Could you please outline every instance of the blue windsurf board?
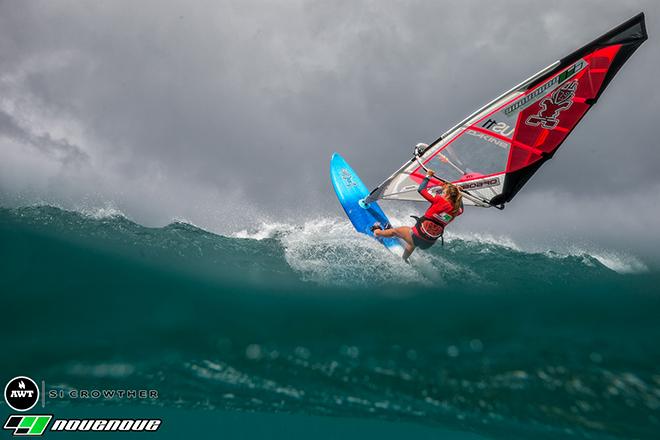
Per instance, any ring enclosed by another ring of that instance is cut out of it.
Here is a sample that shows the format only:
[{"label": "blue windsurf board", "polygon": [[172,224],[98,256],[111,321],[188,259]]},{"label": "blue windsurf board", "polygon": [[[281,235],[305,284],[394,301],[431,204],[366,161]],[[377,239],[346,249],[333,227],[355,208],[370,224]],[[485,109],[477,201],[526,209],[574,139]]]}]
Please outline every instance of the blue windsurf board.
[{"label": "blue windsurf board", "polygon": [[376,238],[370,228],[377,222],[384,228],[390,225],[390,221],[376,202],[365,205],[359,202],[369,195],[369,190],[340,154],[334,153],[331,159],[330,170],[331,180],[338,199],[352,224],[357,231],[372,237],[383,244],[388,250],[401,257],[404,249],[399,238]]}]

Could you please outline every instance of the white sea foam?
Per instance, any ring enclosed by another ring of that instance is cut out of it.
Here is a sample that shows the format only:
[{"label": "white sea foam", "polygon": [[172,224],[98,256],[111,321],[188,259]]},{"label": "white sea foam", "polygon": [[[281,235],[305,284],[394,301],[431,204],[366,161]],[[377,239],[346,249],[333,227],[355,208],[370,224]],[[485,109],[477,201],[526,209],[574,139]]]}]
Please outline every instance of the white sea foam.
[{"label": "white sea foam", "polygon": [[643,273],[648,271],[648,267],[640,260],[638,258],[631,255],[610,251],[601,251],[588,254],[592,257],[597,260],[603,265],[611,270],[621,274],[630,274]]},{"label": "white sea foam", "polygon": [[97,207],[79,207],[74,210],[85,216],[98,220],[109,218],[118,217],[128,218],[119,208],[118,208],[112,204],[106,204],[108,205]]},{"label": "white sea foam", "polygon": [[297,229],[297,227],[290,224],[278,222],[261,222],[261,224],[255,228],[249,230],[245,229],[239,231],[231,235],[233,238],[238,238],[258,240],[262,240],[275,237],[276,235],[280,235],[290,233]]},{"label": "white sea foam", "polygon": [[203,227],[195,223],[184,217],[174,217],[170,223],[170,225],[174,225],[178,224],[183,225],[187,225],[203,231],[209,232],[211,231],[206,231]]},{"label": "white sea foam", "polygon": [[556,246],[558,250],[546,250],[543,254],[550,258],[555,258],[580,257],[583,264],[590,266],[594,266],[594,260],[611,270],[620,274],[634,274],[643,273],[649,271],[648,266],[637,257],[622,251],[618,251],[594,248],[585,244],[579,245],[575,244],[571,244],[562,249],[562,246]]},{"label": "white sea foam", "polygon": [[500,235],[498,236],[486,233],[470,232],[460,232],[456,233],[449,230],[446,234],[446,241],[450,242],[454,239],[457,239],[476,244],[492,245],[518,252],[523,252],[523,250],[514,240],[509,237]]},{"label": "white sea foam", "polygon": [[472,269],[455,262],[448,258],[427,253],[423,256],[413,254],[411,266],[394,256],[377,242],[362,234],[357,234],[349,222],[338,218],[321,218],[296,225],[284,223],[264,223],[252,230],[241,230],[232,237],[260,240],[268,238],[276,238],[281,242],[285,252],[285,258],[290,267],[300,274],[303,279],[323,285],[377,285],[407,283],[418,283],[427,285],[442,286],[451,278],[468,278],[478,282],[479,277]]},{"label": "white sea foam", "polygon": [[295,271],[299,272],[304,280],[311,281],[324,285],[365,285],[415,282],[420,283],[429,283],[428,279],[416,269],[394,256],[377,242],[361,234],[356,234],[349,223],[333,219],[321,219],[307,222],[293,232],[284,233],[280,239],[285,250],[286,261]]}]

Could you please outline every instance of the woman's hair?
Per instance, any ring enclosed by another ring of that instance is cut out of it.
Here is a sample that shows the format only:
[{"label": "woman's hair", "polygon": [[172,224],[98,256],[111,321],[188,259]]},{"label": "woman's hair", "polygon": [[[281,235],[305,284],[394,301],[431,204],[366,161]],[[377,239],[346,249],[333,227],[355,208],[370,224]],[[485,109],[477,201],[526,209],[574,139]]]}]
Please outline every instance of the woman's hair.
[{"label": "woman's hair", "polygon": [[445,192],[447,195],[448,201],[452,204],[453,208],[451,213],[453,217],[458,213],[462,206],[462,195],[458,187],[448,182],[445,186]]}]

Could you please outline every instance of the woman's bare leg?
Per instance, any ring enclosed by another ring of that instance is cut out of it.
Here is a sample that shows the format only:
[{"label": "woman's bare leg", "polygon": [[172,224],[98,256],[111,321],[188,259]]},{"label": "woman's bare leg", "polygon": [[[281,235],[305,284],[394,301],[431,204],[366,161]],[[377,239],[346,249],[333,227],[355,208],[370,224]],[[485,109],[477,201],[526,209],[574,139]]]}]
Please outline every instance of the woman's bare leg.
[{"label": "woman's bare leg", "polygon": [[407,244],[406,245],[402,257],[405,262],[408,262],[408,259],[412,253],[415,249],[415,245],[411,246]]},{"label": "woman's bare leg", "polygon": [[409,257],[415,249],[415,245],[412,239],[412,228],[406,226],[402,226],[402,227],[386,229],[387,230],[377,229],[374,230],[374,235],[378,237],[391,237],[395,236],[402,239],[406,244],[403,256],[403,259],[407,261]]},{"label": "woman's bare leg", "polygon": [[378,237],[391,237],[395,236],[404,240],[408,245],[414,246],[412,239],[412,231],[410,227],[406,226],[401,226],[403,227],[392,228],[384,230],[380,229],[374,229],[374,235]]}]

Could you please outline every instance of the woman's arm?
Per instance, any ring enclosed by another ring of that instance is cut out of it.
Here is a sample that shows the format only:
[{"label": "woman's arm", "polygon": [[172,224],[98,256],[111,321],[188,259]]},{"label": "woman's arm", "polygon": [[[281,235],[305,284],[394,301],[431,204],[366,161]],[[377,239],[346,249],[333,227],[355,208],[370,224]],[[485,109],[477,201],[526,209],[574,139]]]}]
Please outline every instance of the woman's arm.
[{"label": "woman's arm", "polygon": [[418,189],[419,194],[425,199],[430,202],[434,202],[435,198],[435,196],[430,193],[427,188],[430,178],[434,175],[433,171],[429,170],[426,176],[419,186]]}]

